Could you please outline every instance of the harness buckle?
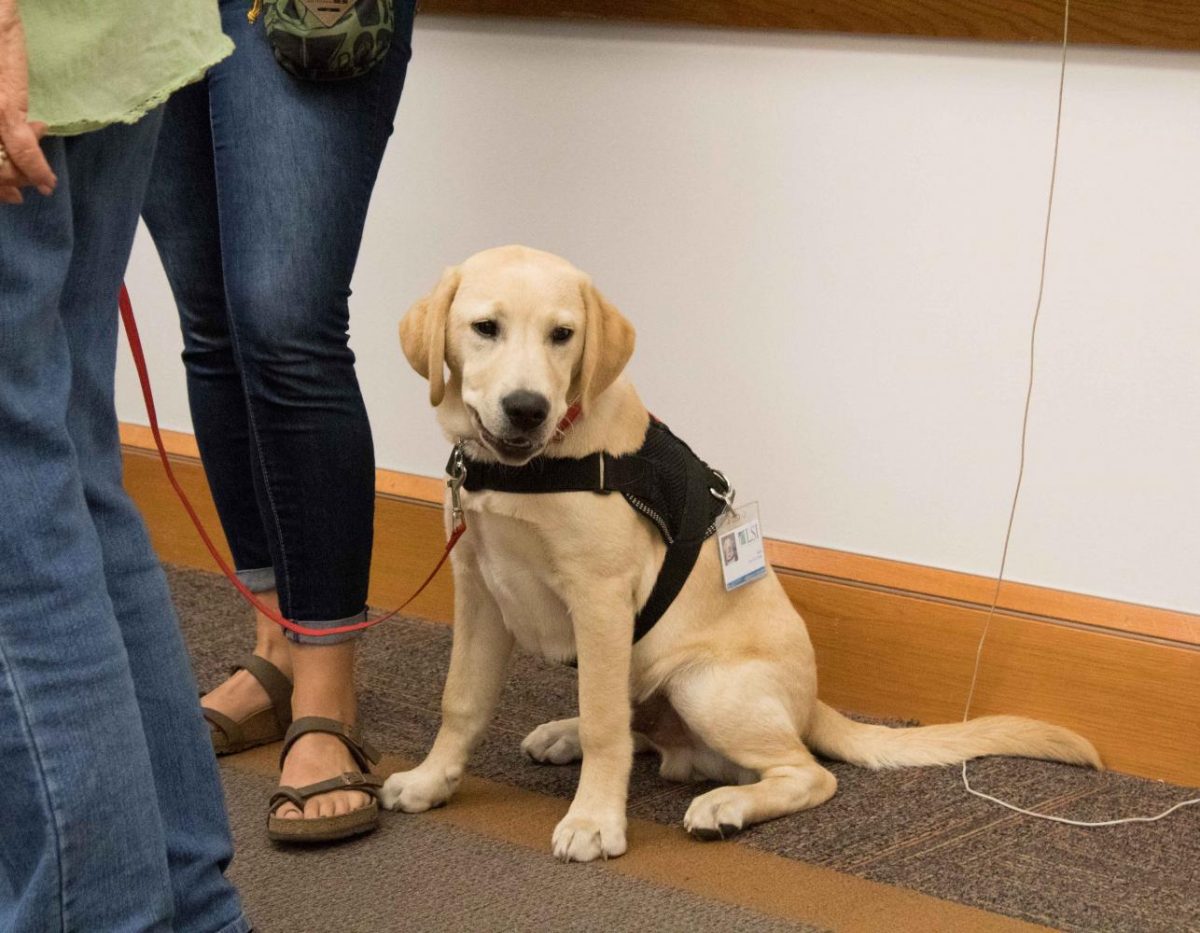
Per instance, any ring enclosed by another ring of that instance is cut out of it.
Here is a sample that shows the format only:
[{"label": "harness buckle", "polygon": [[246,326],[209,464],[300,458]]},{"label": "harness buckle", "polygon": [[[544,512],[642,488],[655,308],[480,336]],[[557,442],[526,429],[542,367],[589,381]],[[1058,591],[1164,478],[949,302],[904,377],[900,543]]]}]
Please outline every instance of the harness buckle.
[{"label": "harness buckle", "polygon": [[463,442],[459,442],[453,448],[448,471],[450,478],[445,482],[450,491],[452,511],[452,530],[457,530],[463,523],[464,513],[461,502],[461,488],[466,478],[467,472]]}]

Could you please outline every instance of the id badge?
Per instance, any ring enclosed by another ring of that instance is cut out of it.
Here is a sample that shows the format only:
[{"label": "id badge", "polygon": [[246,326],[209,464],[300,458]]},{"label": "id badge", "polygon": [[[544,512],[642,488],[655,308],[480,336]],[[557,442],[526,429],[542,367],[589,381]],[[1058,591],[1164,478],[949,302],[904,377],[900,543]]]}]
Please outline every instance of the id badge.
[{"label": "id badge", "polygon": [[730,591],[766,576],[766,561],[757,503],[751,503],[743,507],[727,511],[719,521],[716,532],[717,542],[726,590]]}]

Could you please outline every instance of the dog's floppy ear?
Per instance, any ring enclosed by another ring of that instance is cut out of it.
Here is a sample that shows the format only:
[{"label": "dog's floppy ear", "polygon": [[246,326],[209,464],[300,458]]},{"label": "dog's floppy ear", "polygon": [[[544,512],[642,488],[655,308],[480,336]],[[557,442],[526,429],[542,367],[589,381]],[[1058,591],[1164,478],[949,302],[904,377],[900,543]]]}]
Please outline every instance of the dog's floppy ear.
[{"label": "dog's floppy ear", "polygon": [[458,267],[448,267],[432,293],[417,301],[400,321],[400,340],[404,354],[415,371],[430,381],[430,403],[435,407],[441,403],[445,390],[444,367],[445,359],[446,325],[449,309],[459,285],[460,273]]},{"label": "dog's floppy ear", "polygon": [[578,384],[580,404],[585,412],[592,401],[613,383],[627,364],[633,352],[635,343],[635,330],[625,317],[599,293],[591,281],[585,279],[581,286],[585,307],[584,343]]}]

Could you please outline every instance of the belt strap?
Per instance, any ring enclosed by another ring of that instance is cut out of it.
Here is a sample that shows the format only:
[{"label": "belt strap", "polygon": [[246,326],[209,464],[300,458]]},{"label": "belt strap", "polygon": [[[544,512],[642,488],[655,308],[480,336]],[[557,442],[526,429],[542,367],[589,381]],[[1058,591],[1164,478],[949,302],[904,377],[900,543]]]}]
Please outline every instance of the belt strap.
[{"label": "belt strap", "polygon": [[605,451],[580,458],[539,458],[519,468],[496,462],[466,460],[466,476],[462,487],[469,491],[489,490],[512,493],[551,493],[581,491],[600,493],[618,492],[645,495],[655,481],[655,467],[652,461],[637,454],[629,454],[615,457]]},{"label": "belt strap", "polygon": [[[660,422],[652,418],[641,450],[616,457],[603,451],[581,458],[539,457],[520,467],[467,459],[463,487],[469,491],[485,490],[522,494],[573,492],[621,493],[633,508],[652,519],[667,545],[667,552],[653,589],[635,619],[634,642],[640,640],[666,612],[686,582],[702,546],[714,530],[713,523],[724,507],[722,500],[709,494],[710,483],[721,489],[728,485]],[[686,507],[673,515],[651,516],[665,499],[663,484],[687,483]],[[665,449],[673,450],[674,465],[660,465],[646,453]],[[446,471],[453,476],[458,468],[453,452]],[[681,462],[689,463],[686,480],[680,478]]]}]

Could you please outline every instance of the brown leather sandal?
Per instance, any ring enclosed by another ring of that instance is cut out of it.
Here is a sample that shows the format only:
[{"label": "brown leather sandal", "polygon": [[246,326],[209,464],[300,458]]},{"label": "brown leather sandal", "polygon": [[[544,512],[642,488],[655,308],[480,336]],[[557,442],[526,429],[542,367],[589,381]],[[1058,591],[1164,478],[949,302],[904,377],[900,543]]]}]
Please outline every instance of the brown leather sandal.
[{"label": "brown leather sandal", "polygon": [[240,670],[246,670],[261,684],[271,701],[271,707],[257,712],[239,721],[217,711],[201,706],[204,717],[209,723],[214,752],[219,756],[232,754],[283,739],[292,719],[291,709],[292,683],[276,666],[256,655],[250,655],[231,669],[231,675]]},{"label": "brown leather sandal", "polygon": [[[300,736],[312,732],[327,733],[338,737],[349,750],[360,771],[345,772],[333,778],[298,788],[281,785],[270,798],[268,812],[268,838],[277,842],[300,843],[329,842],[369,832],[377,828],[379,815],[378,799],[383,783],[380,778],[370,773],[370,765],[378,762],[380,756],[362,737],[359,729],[329,718],[310,716],[296,720],[288,729],[280,759],[281,768],[291,746]],[[367,805],[337,816],[287,819],[276,816],[277,809],[285,802],[290,802],[303,812],[306,800],[334,790],[355,790],[368,794],[371,798]]]}]

